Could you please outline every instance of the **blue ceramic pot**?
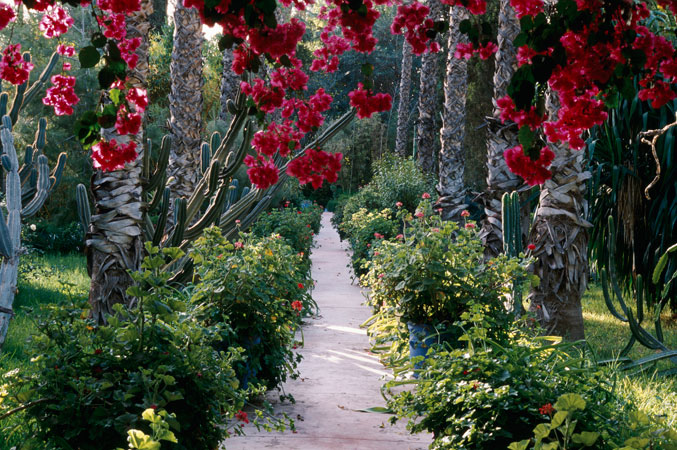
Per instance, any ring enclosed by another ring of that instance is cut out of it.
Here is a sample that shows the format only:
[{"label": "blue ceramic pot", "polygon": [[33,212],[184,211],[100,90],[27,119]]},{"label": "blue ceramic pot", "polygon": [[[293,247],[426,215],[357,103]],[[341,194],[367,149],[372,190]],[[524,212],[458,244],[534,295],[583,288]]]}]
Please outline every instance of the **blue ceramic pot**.
[{"label": "blue ceramic pot", "polygon": [[246,390],[248,387],[249,379],[255,377],[258,371],[252,367],[251,362],[251,354],[250,350],[255,346],[261,343],[261,336],[257,336],[248,339],[243,343],[243,347],[247,356],[244,372],[241,376],[240,383],[241,388]]}]

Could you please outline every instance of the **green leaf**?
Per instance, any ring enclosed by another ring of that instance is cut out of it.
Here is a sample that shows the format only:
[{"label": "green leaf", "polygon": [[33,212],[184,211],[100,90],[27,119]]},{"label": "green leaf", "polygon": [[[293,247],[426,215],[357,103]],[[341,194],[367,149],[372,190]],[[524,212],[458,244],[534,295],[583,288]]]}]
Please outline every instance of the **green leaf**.
[{"label": "green leaf", "polygon": [[669,253],[674,252],[672,251],[677,251],[677,244],[674,244],[666,250],[666,251],[660,258],[656,265],[653,273],[652,280],[654,284],[658,284],[661,275],[666,265],[667,265]]},{"label": "green leaf", "polygon": [[592,446],[598,438],[600,434],[596,432],[592,432],[584,431],[585,432],[577,433],[572,435],[572,439],[574,443],[581,444],[588,447]]},{"label": "green leaf", "polygon": [[577,410],[584,410],[586,405],[585,401],[580,395],[573,393],[567,393],[560,396],[554,406],[556,410],[561,411],[567,411],[571,412]]},{"label": "green leaf", "polygon": [[107,42],[107,38],[100,32],[95,32],[97,33],[94,33],[91,39],[92,45],[96,48],[103,48]]},{"label": "green leaf", "polygon": [[366,77],[370,77],[372,75],[374,71],[374,67],[371,63],[366,63],[361,66],[361,70],[362,74]]},{"label": "green leaf", "polygon": [[518,134],[518,139],[520,143],[524,149],[528,149],[532,147],[535,139],[535,134],[528,125],[524,125],[520,127]]},{"label": "green leaf", "polygon": [[109,92],[109,97],[111,100],[116,106],[120,104],[121,98],[121,91],[118,89],[111,89]]},{"label": "green leaf", "polygon": [[95,66],[100,60],[100,54],[96,47],[92,46],[86,46],[80,50],[78,57],[82,68],[91,68]]},{"label": "green leaf", "polygon": [[160,440],[164,440],[169,442],[178,443],[177,439],[172,431],[168,430],[164,430],[158,437]]},{"label": "green leaf", "polygon": [[551,421],[551,426],[553,429],[559,427],[566,419],[568,415],[568,411],[558,411],[553,417]]},{"label": "green leaf", "polygon": [[357,410],[360,412],[374,413],[387,414],[393,414],[393,412],[391,409],[384,407],[371,407],[365,409]]},{"label": "green leaf", "polygon": [[534,435],[537,441],[540,442],[550,434],[551,429],[549,424],[538,424],[534,429]]},{"label": "green leaf", "polygon": [[156,417],[155,410],[152,408],[148,408],[142,412],[142,419],[147,421],[152,422],[154,421]]},{"label": "green leaf", "polygon": [[527,450],[530,443],[530,440],[523,440],[519,442],[514,442],[512,443],[508,446],[508,450]]}]

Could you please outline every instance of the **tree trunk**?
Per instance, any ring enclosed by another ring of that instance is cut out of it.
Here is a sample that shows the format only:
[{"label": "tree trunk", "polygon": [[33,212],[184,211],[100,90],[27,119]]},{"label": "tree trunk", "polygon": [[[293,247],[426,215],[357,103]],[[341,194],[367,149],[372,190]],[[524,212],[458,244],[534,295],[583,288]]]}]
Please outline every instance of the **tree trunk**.
[{"label": "tree trunk", "polygon": [[[531,252],[537,259],[534,265],[534,272],[541,280],[539,286],[532,289],[528,297],[531,301],[530,310],[536,314],[547,333],[561,336],[571,340],[579,340],[584,338],[584,331],[581,298],[587,286],[588,276],[587,252],[588,236],[587,229],[592,225],[584,219],[588,209],[586,197],[586,181],[592,176],[585,169],[584,152],[570,149],[567,144],[550,145],[556,156],[550,168],[553,173],[552,179],[542,184],[539,205],[535,212],[534,223],[528,241],[537,247]],[[551,117],[555,117],[559,106],[556,94],[548,94],[546,98],[546,107]]]},{"label": "tree trunk", "polygon": [[[153,12],[149,17],[149,21],[153,32],[157,33],[161,32],[163,26],[167,24],[167,10],[168,0],[152,0]],[[177,2],[182,4],[183,0],[177,0]]]},{"label": "tree trunk", "polygon": [[466,38],[459,30],[459,23],[469,17],[466,8],[455,6],[450,9],[449,49],[444,82],[444,102],[441,133],[441,146],[439,158],[439,179],[438,190],[441,195],[437,205],[442,208],[442,217],[447,220],[459,220],[461,212],[466,208],[465,199],[464,173],[465,159],[463,145],[465,130],[465,109],[467,86],[467,60],[453,57],[458,43],[465,42]]},{"label": "tree trunk", "polygon": [[230,114],[227,109],[227,100],[234,100],[239,88],[241,77],[237,75],[232,71],[233,53],[232,49],[226,48],[223,52],[223,65],[220,89],[220,107],[219,119],[226,123]]},{"label": "tree trunk", "polygon": [[[117,140],[125,142],[129,137],[137,143],[138,156],[135,161],[126,165],[124,169],[112,172],[103,172],[98,170],[92,175],[91,186],[95,205],[86,242],[88,265],[91,281],[89,300],[94,318],[101,322],[111,313],[113,304],[122,303],[132,307],[132,298],[126,294],[126,290],[133,282],[128,272],[138,270],[143,256],[143,236],[142,224],[145,205],[142,200],[142,184],[143,130],[136,136],[114,136]],[[152,4],[150,0],[142,0],[140,11],[128,18],[128,38],[140,37],[142,41],[137,51],[139,58],[136,68],[129,74],[129,86],[145,89],[148,72],[148,34],[150,26],[147,18],[152,12]]]},{"label": "tree trunk", "polygon": [[[510,171],[503,157],[505,149],[518,145],[516,125],[511,123],[503,125],[500,121],[500,111],[496,103],[498,99],[507,95],[507,89],[517,65],[516,50],[512,42],[520,31],[519,23],[511,6],[509,0],[500,0],[498,22],[498,50],[495,56],[494,91],[492,102],[494,106],[492,117],[488,119],[489,125],[487,147],[487,189],[483,196],[486,217],[483,221],[480,236],[485,246],[487,256],[495,256],[503,251],[501,213],[501,198],[504,193],[516,190],[525,185],[521,179]],[[523,220],[524,225],[528,228],[528,220]],[[524,234],[529,232],[525,227]]]},{"label": "tree trunk", "polygon": [[[437,145],[435,125],[438,103],[437,83],[438,79],[438,54],[427,52],[422,57],[418,110],[419,114],[417,132],[418,145],[417,160],[420,167],[425,173],[434,174],[435,170],[434,163],[434,157]],[[429,0],[428,4],[430,9],[429,17],[436,21],[441,19],[444,13],[440,0]]]},{"label": "tree trunk", "polygon": [[398,116],[396,137],[395,150],[396,154],[403,157],[407,157],[408,130],[411,81],[413,58],[412,48],[408,42],[404,39],[402,49],[401,77],[400,82],[400,96],[398,108]]},{"label": "tree trunk", "polygon": [[171,92],[169,97],[170,111],[170,130],[172,141],[169,163],[169,185],[173,198],[190,197],[200,176],[200,153],[202,121],[201,116],[203,103],[202,92],[202,48],[203,38],[199,14],[196,8],[185,8],[180,0],[178,1],[174,11],[174,32],[172,57],[170,65],[171,83]]}]

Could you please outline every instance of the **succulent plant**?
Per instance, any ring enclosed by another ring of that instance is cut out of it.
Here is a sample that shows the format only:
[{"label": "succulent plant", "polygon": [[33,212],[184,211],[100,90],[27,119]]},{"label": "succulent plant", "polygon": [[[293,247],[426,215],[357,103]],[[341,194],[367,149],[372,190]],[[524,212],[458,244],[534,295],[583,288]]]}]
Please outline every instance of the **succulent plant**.
[{"label": "succulent plant", "polygon": [[[176,198],[172,203],[167,174],[170,140],[168,136],[164,136],[156,161],[151,160],[151,144],[148,140],[143,162],[144,198],[148,205],[144,219],[145,227],[144,236],[146,241],[152,241],[154,246],[167,247],[179,247],[186,251],[195,239],[201,236],[204,229],[213,225],[220,226],[226,239],[234,239],[240,231],[247,229],[270,204],[274,195],[284,184],[288,178],[286,171],[287,164],[283,158],[277,157],[275,161],[280,173],[278,184],[266,189],[244,187],[238,194],[239,184],[233,177],[242,164],[247,152],[250,148],[255,126],[249,116],[244,94],[238,93],[234,101],[229,101],[228,109],[233,115],[225,135],[215,132],[201,148],[201,177],[190,198]],[[320,147],[351,122],[355,111],[350,111],[331,124],[327,129],[293,157],[302,156],[307,149]],[[89,224],[89,202],[86,196],[86,188],[79,184],[77,199],[79,216],[86,230]],[[189,258],[185,258],[167,269],[175,272],[174,282],[186,282],[193,270]],[[241,135],[240,145],[235,144]]]},{"label": "succulent plant", "polygon": [[[39,119],[34,143],[26,147],[22,164],[20,167],[12,132],[13,124],[17,121],[22,108],[26,104],[42,89],[58,59],[58,54],[54,53],[38,79],[29,87],[27,82],[17,86],[11,107],[8,113],[9,94],[5,92],[0,93],[0,113],[2,120],[0,127],[0,138],[2,142],[2,153],[0,160],[6,176],[4,193],[6,202],[7,218],[0,207],[0,253],[2,260],[0,271],[0,349],[4,343],[9,323],[13,314],[13,303],[16,291],[19,260],[22,252],[21,239],[21,226],[22,220],[37,213],[60,182],[67,157],[65,153],[60,154],[54,170],[50,173],[47,157],[43,153],[46,142],[46,133],[47,121],[43,118]],[[24,53],[24,60],[30,60],[30,56]]]},{"label": "succulent plant", "polygon": [[[515,192],[502,194],[502,214],[503,248],[504,253],[509,257],[517,257],[523,251],[522,236],[522,230],[519,192]],[[522,299],[522,293],[518,281],[513,284],[513,307],[516,315],[520,315],[523,310]]]}]

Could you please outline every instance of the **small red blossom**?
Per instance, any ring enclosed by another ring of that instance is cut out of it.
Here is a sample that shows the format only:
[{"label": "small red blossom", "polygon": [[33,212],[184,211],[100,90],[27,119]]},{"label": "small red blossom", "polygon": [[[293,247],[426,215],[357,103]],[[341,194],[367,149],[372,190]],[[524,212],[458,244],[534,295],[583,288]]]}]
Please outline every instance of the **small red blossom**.
[{"label": "small red blossom", "polygon": [[415,217],[419,218],[423,218],[424,216],[424,212],[419,210],[420,211],[416,211],[414,215],[415,215]]},{"label": "small red blossom", "polygon": [[536,248],[535,244],[531,243],[527,245],[528,250],[531,250],[532,251],[536,249]]},{"label": "small red blossom", "polygon": [[358,83],[358,88],[348,94],[350,101],[350,105],[357,109],[357,118],[369,118],[375,113],[391,110],[392,105],[392,99],[390,95],[382,93],[372,94],[370,90],[365,90],[363,83]]},{"label": "small red blossom", "polygon": [[10,5],[4,3],[0,3],[0,30],[4,29],[9,23],[15,21],[16,15],[13,9]]},{"label": "small red blossom", "polygon": [[303,305],[301,301],[295,300],[297,301],[292,302],[291,305],[292,309],[300,312],[303,308]]},{"label": "small red blossom", "polygon": [[239,411],[235,414],[236,419],[243,422],[248,424],[249,422],[248,416],[247,413],[241,410],[237,410]]},{"label": "small red blossom", "polygon": [[14,85],[20,85],[28,80],[30,72],[34,67],[32,63],[25,60],[24,59],[21,53],[21,44],[10,44],[2,51],[2,59],[0,62],[0,79],[5,80]]},{"label": "small red blossom", "polygon": [[526,183],[532,186],[539,184],[543,184],[546,180],[551,178],[551,173],[547,168],[553,162],[555,155],[548,147],[543,147],[540,152],[540,156],[538,160],[534,161],[529,156],[524,155],[521,145],[505,150],[504,154],[504,158],[510,170],[524,179]]},{"label": "small red blossom", "polygon": [[134,161],[137,157],[136,144],[133,140],[126,143],[118,143],[114,138],[109,141],[100,141],[92,147],[92,153],[93,165],[96,169],[100,169],[104,171],[111,171],[123,168],[126,163]]},{"label": "small red blossom", "polygon": [[467,223],[466,225],[465,223],[465,228],[468,229],[473,229],[477,226],[473,223]]},{"label": "small red blossom", "polygon": [[74,46],[68,46],[64,44],[59,44],[57,47],[57,53],[63,56],[70,57],[76,56],[75,55],[75,50]]},{"label": "small red blossom", "polygon": [[468,375],[469,372],[466,370],[464,370],[463,373],[463,375]]},{"label": "small red blossom", "polygon": [[539,412],[544,415],[551,415],[553,414],[555,410],[552,404],[551,403],[547,403],[539,408]]},{"label": "small red blossom", "polygon": [[242,242],[238,241],[234,243],[235,250],[236,249],[241,249],[245,246],[244,245]]},{"label": "small red blossom", "polygon": [[404,238],[404,235],[402,234],[398,234],[396,237],[396,239],[401,240],[405,239]]},{"label": "small red blossom", "polygon": [[59,36],[67,32],[69,28],[73,25],[74,21],[70,16],[66,10],[59,6],[55,6],[50,8],[44,15],[39,25],[39,29],[42,31],[44,36],[49,39]]},{"label": "small red blossom", "polygon": [[461,213],[461,217],[469,217],[470,215],[469,211],[465,210],[464,209]]},{"label": "small red blossom", "polygon": [[75,77],[63,75],[55,75],[51,77],[52,86],[46,90],[46,95],[43,99],[43,104],[54,107],[55,113],[57,115],[69,115],[73,114],[73,105],[77,104],[80,100],[74,91],[75,81],[76,83]]},{"label": "small red blossom", "polygon": [[299,289],[304,289],[304,285],[302,283],[298,283],[298,285],[297,285]]},{"label": "small red blossom", "polygon": [[375,232],[374,235],[375,238],[378,239],[383,239],[384,237],[385,236],[377,232]]},{"label": "small red blossom", "polygon": [[396,206],[397,208],[401,208],[403,205],[403,203],[399,201],[397,203],[396,201]]},{"label": "small red blossom", "polygon": [[94,352],[94,354],[98,355],[102,353],[102,349],[95,349]]},{"label": "small red blossom", "polygon": [[148,407],[151,409],[155,410],[157,409],[157,405],[156,404],[152,404]]},{"label": "small red blossom", "polygon": [[422,195],[422,199],[430,199],[431,197],[431,195],[429,193],[425,192]]}]

